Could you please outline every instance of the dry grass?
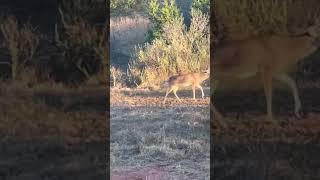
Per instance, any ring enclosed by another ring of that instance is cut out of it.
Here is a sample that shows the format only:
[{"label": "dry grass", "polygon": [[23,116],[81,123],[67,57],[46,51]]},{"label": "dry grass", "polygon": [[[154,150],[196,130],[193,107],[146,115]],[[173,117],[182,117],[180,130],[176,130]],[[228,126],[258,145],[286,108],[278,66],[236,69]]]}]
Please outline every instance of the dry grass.
[{"label": "dry grass", "polygon": [[230,118],[230,115],[225,121],[228,125],[227,129],[223,129],[215,127],[211,130],[213,136],[211,136],[213,145],[211,147],[213,158],[211,162],[211,167],[217,180],[223,180],[236,177],[240,179],[268,179],[271,177],[276,180],[285,179],[302,179],[302,177],[309,179],[316,179],[319,175],[319,166],[320,160],[316,157],[319,150],[319,140],[318,135],[320,131],[319,113],[309,113],[306,117],[299,120],[283,116],[277,119],[279,126],[265,121],[261,115],[247,115],[239,119],[234,117]]},{"label": "dry grass", "polygon": [[[106,39],[107,32],[103,33],[102,27],[93,26],[94,22],[102,22],[105,15],[97,17],[106,12],[102,0],[76,0],[72,1],[66,0],[58,4],[63,7],[65,20],[54,17],[42,18],[38,15],[56,15],[49,12],[56,10],[55,3],[43,3],[38,7],[45,11],[39,12],[34,9],[28,9],[29,5],[16,2],[9,3],[2,3],[0,6],[13,15],[8,17],[1,17],[0,27],[1,51],[0,64],[9,64],[1,68],[13,74],[2,73],[0,85],[0,147],[0,179],[31,179],[35,180],[46,179],[105,179],[107,165],[106,146],[109,125],[106,120],[107,99],[106,88],[106,74],[100,73],[103,65],[107,65],[107,54]],[[76,69],[71,66],[69,61],[82,59],[90,62],[85,65],[92,65],[88,73],[101,77],[90,76],[91,83],[104,81],[103,85],[96,83],[94,87],[86,85],[81,87],[72,88],[53,82],[56,81],[68,84],[82,80],[82,74]],[[55,39],[52,33],[55,29],[50,29],[53,23],[66,23],[62,26],[58,25],[57,31],[60,38]],[[31,17],[30,22],[23,22],[26,18],[23,13],[28,13]],[[38,26],[45,31],[46,35],[38,35]],[[48,76],[46,78],[40,79],[39,75]],[[8,80],[6,76],[11,77],[16,80]],[[93,61],[98,59],[97,63],[92,66]],[[77,19],[84,16],[87,20],[81,19]],[[39,83],[45,79],[47,82]]]},{"label": "dry grass", "polygon": [[[148,31],[150,27],[150,23],[148,19],[145,17],[141,15],[135,14],[137,15],[118,17],[112,17],[110,20],[110,37],[111,53],[118,53],[123,54],[127,56],[130,56],[134,49],[137,45],[145,43],[148,37]],[[117,59],[111,59],[111,62],[117,62]]]},{"label": "dry grass", "polygon": [[[104,75],[107,67],[108,49],[106,45],[107,40],[106,23],[101,26],[96,25],[90,23],[82,17],[78,16],[73,17],[66,13],[61,9],[59,9],[59,13],[61,21],[61,24],[55,26],[55,42],[61,52],[60,54],[65,60],[64,65],[71,65],[76,67],[82,74],[86,79],[90,79],[94,76],[100,75]],[[107,83],[105,81],[101,83]]]},{"label": "dry grass", "polygon": [[[3,44],[0,46],[4,46],[8,51],[10,55],[10,61],[7,63],[10,64],[11,74],[11,78],[15,80],[22,77],[22,72],[25,71],[27,66],[34,63],[34,59],[39,47],[40,35],[36,32],[36,28],[29,23],[25,23],[20,25],[17,19],[13,16],[7,16],[0,25],[0,35],[3,39]],[[32,78],[36,78],[35,76]]]},{"label": "dry grass", "polygon": [[223,0],[217,0],[215,6],[215,10],[219,20],[219,24],[224,24],[228,30],[228,37],[235,38],[239,38],[239,36],[249,36],[259,34],[280,34],[291,32],[297,29],[304,28],[310,25],[320,14],[319,1],[313,0],[304,1],[296,0],[245,0],[241,1]]},{"label": "dry grass", "polygon": [[132,55],[134,54],[136,46],[138,46],[146,42],[148,38],[148,32],[150,28],[150,24],[149,20],[145,17],[136,13],[135,15],[129,16],[112,17],[110,20],[110,61],[111,65],[118,69],[120,71],[122,71],[122,77],[119,83],[123,85],[127,85],[127,81],[131,78],[125,75],[127,67],[128,69],[128,64]]},{"label": "dry grass", "polygon": [[319,175],[319,160],[316,155],[319,150],[319,142],[320,125],[319,120],[320,104],[320,100],[317,95],[319,90],[318,86],[311,86],[305,81],[300,87],[300,94],[303,106],[303,113],[301,118],[297,118],[293,116],[293,101],[287,91],[280,91],[276,90],[274,93],[274,107],[276,124],[266,121],[263,91],[258,92],[248,91],[244,92],[218,93],[215,99],[215,104],[220,111],[224,116],[224,122],[229,126],[223,128],[212,124],[211,137],[214,145],[211,149],[214,156],[211,166],[217,179],[222,180],[237,177],[240,179],[267,179],[271,177],[276,180],[285,179],[316,179]]},{"label": "dry grass", "polygon": [[151,166],[156,167],[160,167],[168,173],[170,178],[183,179],[209,179],[209,103],[209,98],[193,101],[189,97],[192,93],[189,91],[180,93],[184,103],[180,104],[172,97],[167,100],[172,104],[165,106],[161,105],[163,93],[145,90],[129,90],[113,90],[111,93],[111,133],[110,137],[111,153],[111,172],[121,172],[139,167],[141,168]]},{"label": "dry grass", "polygon": [[111,81],[113,85],[113,87],[120,87],[123,83],[124,85],[123,81],[124,83],[123,77],[124,79],[123,74],[124,76],[123,71],[120,71],[122,70],[113,66],[110,69],[110,75]]},{"label": "dry grass", "polygon": [[[2,84],[0,101],[2,122],[0,122],[1,136],[18,137],[27,137],[29,138],[42,136],[55,139],[55,138],[73,141],[88,141],[92,140],[96,141],[100,141],[104,138],[106,126],[104,121],[105,117],[105,88],[69,89],[62,86],[51,86],[45,85],[27,89],[16,84]],[[88,126],[84,132],[84,127]],[[96,102],[96,104],[90,104]]]},{"label": "dry grass", "polygon": [[50,179],[68,179],[76,177],[79,179],[99,179],[105,176],[106,161],[105,154],[105,144],[107,136],[108,123],[106,121],[106,106],[105,87],[95,88],[85,88],[73,89],[67,88],[61,85],[45,84],[32,88],[26,88],[16,82],[8,83],[1,82],[0,87],[0,125],[1,147],[1,153],[0,175],[6,179],[43,179],[44,177]]}]

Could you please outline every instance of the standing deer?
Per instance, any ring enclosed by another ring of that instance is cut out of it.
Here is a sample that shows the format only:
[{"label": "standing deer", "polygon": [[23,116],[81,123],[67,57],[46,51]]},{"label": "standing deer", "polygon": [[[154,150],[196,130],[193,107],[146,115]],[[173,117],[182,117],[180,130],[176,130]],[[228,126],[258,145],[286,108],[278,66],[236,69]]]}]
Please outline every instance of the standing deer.
[{"label": "standing deer", "polygon": [[288,74],[293,71],[299,61],[307,57],[317,50],[320,44],[319,34],[320,30],[319,26],[312,26],[303,34],[292,36],[280,36],[273,35],[226,42],[217,46],[213,55],[214,56],[213,67],[213,79],[216,81],[214,89],[220,83],[223,78],[229,78],[244,79],[258,76],[262,80],[267,106],[267,119],[273,120],[272,103],[273,80],[276,80],[286,85],[292,92],[294,100],[294,111],[296,116],[299,116],[299,112],[301,108],[301,103],[296,83],[294,79]]},{"label": "standing deer", "polygon": [[210,69],[207,70],[203,72],[195,73],[182,74],[173,76],[171,76],[168,80],[164,81],[164,82],[162,86],[165,88],[167,88],[166,94],[164,99],[163,104],[165,104],[168,94],[173,91],[173,93],[177,99],[181,102],[180,98],[176,94],[179,88],[188,87],[192,86],[193,94],[193,98],[195,101],[195,89],[196,87],[200,89],[202,94],[202,98],[204,98],[204,94],[202,86],[201,87],[202,82],[209,78],[210,74]]}]

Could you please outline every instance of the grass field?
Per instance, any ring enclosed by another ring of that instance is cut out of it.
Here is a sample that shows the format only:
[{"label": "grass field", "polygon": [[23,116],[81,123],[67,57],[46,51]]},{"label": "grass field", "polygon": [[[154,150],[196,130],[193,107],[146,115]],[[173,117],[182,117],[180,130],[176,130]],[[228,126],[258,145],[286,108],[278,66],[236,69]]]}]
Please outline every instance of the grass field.
[{"label": "grass field", "polygon": [[211,148],[212,159],[211,164],[213,174],[217,180],[241,179],[263,180],[268,179],[291,179],[296,180],[301,179],[316,180],[320,175],[320,161],[317,155],[320,149],[320,140],[319,136],[320,132],[320,103],[318,95],[319,89],[316,83],[305,83],[299,85],[301,101],[303,109],[301,117],[295,117],[293,111],[293,103],[292,96],[285,91],[281,90],[274,91],[274,115],[278,125],[265,121],[265,112],[266,110],[263,92],[237,92],[221,94],[215,98],[215,104],[225,117],[225,121],[230,127],[223,129],[212,125],[211,134],[212,141]]},{"label": "grass field", "polygon": [[[110,136],[111,158],[111,171],[112,179],[120,179],[126,176],[131,177],[135,175],[139,177],[144,177],[151,173],[150,178],[157,175],[173,179],[209,179],[209,168],[210,124],[209,119],[210,115],[209,108],[209,97],[200,100],[200,91],[196,94],[198,98],[196,101],[192,100],[192,90],[180,91],[177,93],[182,99],[182,103],[178,102],[172,94],[168,99],[166,105],[162,105],[163,97],[166,92],[160,91],[138,90],[129,89],[117,90],[115,89],[111,91],[111,121],[110,125],[111,131]],[[209,89],[205,89],[205,94],[208,96]]]},{"label": "grass field", "polygon": [[0,104],[1,114],[0,129],[1,135],[0,162],[0,179],[93,179],[104,179],[107,173],[106,169],[107,165],[106,151],[107,131],[108,125],[106,119],[106,93],[105,87],[90,87],[75,89],[67,88],[62,86],[49,84],[32,88],[25,88],[13,83],[1,83]]}]

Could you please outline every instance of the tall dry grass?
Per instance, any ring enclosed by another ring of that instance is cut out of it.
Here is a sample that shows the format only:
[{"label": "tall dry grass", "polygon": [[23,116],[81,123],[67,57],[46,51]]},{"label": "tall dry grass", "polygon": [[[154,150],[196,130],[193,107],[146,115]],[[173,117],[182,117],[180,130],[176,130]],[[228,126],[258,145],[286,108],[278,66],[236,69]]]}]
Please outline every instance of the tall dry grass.
[{"label": "tall dry grass", "polygon": [[233,37],[242,36],[248,36],[260,34],[287,34],[298,29],[305,28],[314,22],[315,18],[320,17],[320,1],[314,0],[300,1],[302,0],[243,0],[239,1],[229,0],[216,0],[213,11],[216,13],[219,23],[220,24],[224,24],[228,30],[227,36]]},{"label": "tall dry grass", "polygon": [[86,20],[81,17],[77,16],[72,16],[65,13],[60,7],[59,9],[61,23],[56,25],[55,34],[55,42],[59,49],[60,53],[62,57],[65,61],[64,63],[70,66],[75,66],[83,75],[87,80],[92,80],[93,76],[99,83],[106,83],[107,78],[108,58],[107,33],[107,23],[101,26],[102,25],[91,24]]},{"label": "tall dry grass", "polygon": [[[110,75],[112,83],[117,86],[121,85],[127,85],[128,78],[126,72],[127,67],[128,69],[128,64],[131,56],[135,51],[135,46],[145,43],[148,39],[148,32],[150,28],[150,21],[145,17],[141,15],[138,14],[130,16],[112,17],[110,20],[110,62],[112,67],[117,67],[117,70],[111,69]],[[119,78],[116,72],[121,71],[121,78]]]},{"label": "tall dry grass", "polygon": [[[0,35],[3,39],[2,47],[3,45],[8,51],[11,59],[10,60],[9,65],[11,69],[11,78],[14,80],[21,78],[23,73],[30,70],[26,69],[27,65],[30,65],[34,59],[39,47],[40,37],[36,30],[36,28],[29,23],[19,24],[18,20],[13,16],[7,16],[0,25]],[[31,77],[34,78],[36,77]]]},{"label": "tall dry grass", "polygon": [[113,87],[119,87],[123,82],[123,78],[124,74],[123,71],[120,71],[122,70],[113,66],[111,66],[110,71],[110,76]]},{"label": "tall dry grass", "polygon": [[132,52],[133,54],[134,47],[135,45],[142,44],[146,42],[148,37],[148,31],[150,27],[150,21],[145,17],[141,15],[135,14],[137,15],[130,16],[114,17],[110,19],[110,37],[111,53],[119,53],[124,54],[130,56]]}]

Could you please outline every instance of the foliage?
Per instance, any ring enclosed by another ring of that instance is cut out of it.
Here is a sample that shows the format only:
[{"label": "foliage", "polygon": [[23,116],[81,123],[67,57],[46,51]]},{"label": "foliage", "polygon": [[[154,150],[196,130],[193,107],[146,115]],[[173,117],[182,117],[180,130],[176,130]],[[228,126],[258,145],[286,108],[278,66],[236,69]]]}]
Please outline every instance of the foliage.
[{"label": "foliage", "polygon": [[192,4],[192,8],[198,9],[204,13],[207,13],[208,14],[210,10],[210,1],[208,0],[193,0]]},{"label": "foliage", "polygon": [[123,80],[123,73],[120,69],[113,66],[111,66],[110,70],[111,80],[113,84],[113,87],[116,87],[120,85]]},{"label": "foliage", "polygon": [[80,17],[66,14],[60,9],[59,9],[61,20],[60,26],[56,25],[55,37],[55,41],[61,53],[62,58],[64,61],[64,66],[73,66],[77,68],[77,70],[81,72],[85,79],[90,79],[91,76],[101,72],[106,72],[108,55],[107,40],[107,23],[102,27],[100,27],[90,24]]},{"label": "foliage", "polygon": [[140,11],[146,6],[147,2],[147,0],[111,0],[110,3],[110,7],[111,13],[121,13],[122,15],[131,11]]},{"label": "foliage", "polygon": [[89,22],[95,22],[99,20],[105,21],[105,17],[107,17],[107,13],[106,9],[104,5],[104,1],[98,0],[60,0],[61,7],[66,15],[67,14],[74,16],[72,17],[78,17],[86,20]]},{"label": "foliage", "polygon": [[215,5],[216,5],[214,10],[219,18],[220,24],[224,24],[227,28],[230,33],[233,33],[235,31],[241,31],[242,33],[253,34],[272,34],[287,33],[291,31],[296,28],[304,28],[311,24],[317,16],[318,18],[320,14],[320,2],[316,0],[303,1],[297,0],[243,0],[239,1],[227,0],[217,0]]},{"label": "foliage", "polygon": [[163,33],[163,29],[164,25],[168,22],[176,21],[177,18],[181,18],[181,15],[179,10],[176,6],[174,0],[164,0],[162,6],[159,1],[160,0],[150,0],[148,12],[150,19],[154,26],[150,32],[150,40],[154,39],[159,38],[162,33]]},{"label": "foliage", "polygon": [[12,16],[8,16],[0,25],[0,31],[4,41],[3,45],[8,49],[11,59],[9,65],[11,69],[11,78],[15,80],[26,70],[26,66],[31,64],[34,59],[39,47],[40,36],[36,33],[36,28],[29,23],[24,24],[20,25],[19,24],[16,18]]},{"label": "foliage", "polygon": [[144,47],[137,48],[137,56],[129,65],[131,79],[132,83],[136,84],[142,87],[158,85],[172,75],[179,73],[184,73],[203,70],[208,68],[209,64],[209,48],[210,50],[209,41],[209,17],[198,10],[192,10],[191,14],[192,16],[192,21],[189,30],[186,29],[182,18],[177,18],[164,24],[163,33],[159,38],[152,41],[152,43],[147,43]]}]

